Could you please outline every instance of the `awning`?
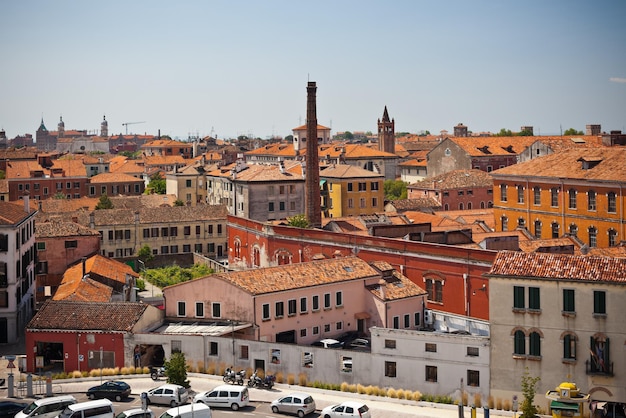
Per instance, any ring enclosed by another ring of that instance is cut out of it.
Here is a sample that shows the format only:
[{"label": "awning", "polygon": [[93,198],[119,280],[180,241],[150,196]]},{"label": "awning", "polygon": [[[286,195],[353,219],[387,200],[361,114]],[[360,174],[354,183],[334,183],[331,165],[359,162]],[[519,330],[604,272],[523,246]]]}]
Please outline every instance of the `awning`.
[{"label": "awning", "polygon": [[368,319],[371,317],[369,313],[365,312],[359,312],[354,315],[355,319]]},{"label": "awning", "polygon": [[581,404],[573,403],[568,403],[564,402],[556,401],[553,400],[550,404],[550,408],[553,409],[560,410],[564,410],[579,411],[579,405]]}]

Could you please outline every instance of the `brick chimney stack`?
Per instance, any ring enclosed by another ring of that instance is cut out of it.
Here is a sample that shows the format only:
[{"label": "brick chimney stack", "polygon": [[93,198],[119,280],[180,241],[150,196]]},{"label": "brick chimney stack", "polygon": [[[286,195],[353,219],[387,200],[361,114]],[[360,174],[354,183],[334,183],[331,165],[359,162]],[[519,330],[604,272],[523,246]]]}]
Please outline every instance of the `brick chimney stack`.
[{"label": "brick chimney stack", "polygon": [[319,166],[317,136],[316,97],[316,82],[308,82],[307,87],[307,130],[306,153],[305,203],[306,217],[311,227],[316,228],[321,228],[321,201],[319,181]]}]

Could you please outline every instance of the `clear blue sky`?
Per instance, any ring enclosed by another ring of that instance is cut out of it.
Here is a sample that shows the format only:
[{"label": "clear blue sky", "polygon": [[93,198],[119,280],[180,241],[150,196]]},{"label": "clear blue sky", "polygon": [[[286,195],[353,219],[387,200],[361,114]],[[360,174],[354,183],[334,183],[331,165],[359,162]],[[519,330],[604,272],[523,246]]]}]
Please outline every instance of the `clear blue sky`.
[{"label": "clear blue sky", "polygon": [[536,134],[554,134],[569,127],[584,131],[586,123],[601,124],[604,131],[626,129],[626,0],[581,1],[577,0],[370,1],[366,0],[144,1],[52,1],[4,0],[0,4],[0,126],[9,137],[35,132],[43,115],[48,130],[54,130],[61,115],[67,129],[98,130],[104,114],[108,120],[110,133],[125,133],[123,122],[146,122],[129,126],[129,133],[166,134],[184,139],[190,134],[215,135],[220,138],[252,135],[264,138],[274,135],[287,136],[293,128],[306,122],[306,81],[317,82],[317,121],[337,131],[374,131],[386,105],[398,132],[453,130],[454,125],[464,123],[472,131],[518,130],[523,125],[534,126]]}]

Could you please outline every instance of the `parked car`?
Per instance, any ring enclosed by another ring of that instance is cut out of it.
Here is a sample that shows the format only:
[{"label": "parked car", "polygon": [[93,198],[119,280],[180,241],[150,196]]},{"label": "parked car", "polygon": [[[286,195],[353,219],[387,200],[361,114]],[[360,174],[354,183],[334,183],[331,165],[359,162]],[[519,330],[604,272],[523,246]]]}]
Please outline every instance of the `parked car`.
[{"label": "parked car", "polygon": [[174,407],[186,403],[189,396],[187,389],[182,386],[174,384],[165,384],[147,391],[147,397],[148,403],[167,405]]},{"label": "parked car", "polygon": [[13,418],[16,414],[24,409],[28,405],[27,403],[23,403],[11,401],[2,401],[0,404],[0,418]]},{"label": "parked car", "polygon": [[316,407],[314,400],[310,395],[303,393],[292,393],[277,399],[271,402],[271,408],[274,413],[284,413],[296,415],[301,418],[315,411]]},{"label": "parked car", "polygon": [[152,410],[148,408],[145,410],[141,408],[128,409],[130,410],[123,411],[116,415],[116,418],[154,418],[155,416]]},{"label": "parked car", "polygon": [[370,350],[371,349],[370,340],[363,338],[357,338],[353,340],[348,344],[347,348],[352,349]]},{"label": "parked car", "polygon": [[198,393],[193,397],[193,403],[203,403],[211,407],[217,407],[230,408],[234,411],[249,405],[249,391],[247,387],[234,385],[220,385],[212,390]]},{"label": "parked car", "polygon": [[340,404],[328,406],[321,411],[320,417],[325,418],[343,418],[347,417],[364,418],[371,418],[371,414],[367,405],[363,403],[354,401],[347,401]]},{"label": "parked car", "polygon": [[212,418],[211,408],[205,404],[199,403],[193,403],[191,404],[185,405],[169,409],[161,414],[159,418]]},{"label": "parked car", "polygon": [[357,338],[362,337],[364,333],[354,330],[350,331],[347,331],[336,337],[335,339],[339,341],[344,343],[346,345]]},{"label": "parked car", "polygon": [[131,391],[130,385],[122,381],[107,381],[100,385],[92,387],[87,390],[87,395],[89,399],[103,398],[112,399],[118,402],[126,398],[130,395]]},{"label": "parked car", "polygon": [[343,343],[337,340],[333,339],[323,339],[310,344],[313,346],[321,347],[326,348],[341,348],[343,347]]},{"label": "parked car", "polygon": [[71,395],[62,395],[64,396],[59,396],[37,399],[32,402],[21,411],[15,414],[15,418],[29,418],[33,417],[42,418],[54,418],[69,405],[76,403],[76,399]]}]

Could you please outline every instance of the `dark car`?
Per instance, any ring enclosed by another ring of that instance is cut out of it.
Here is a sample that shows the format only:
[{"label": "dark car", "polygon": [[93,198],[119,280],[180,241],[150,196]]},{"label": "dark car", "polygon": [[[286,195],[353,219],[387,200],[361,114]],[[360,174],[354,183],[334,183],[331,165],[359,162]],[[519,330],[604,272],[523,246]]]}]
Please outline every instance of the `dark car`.
[{"label": "dark car", "polygon": [[87,395],[89,399],[106,398],[114,400],[118,402],[130,396],[131,390],[130,386],[126,383],[122,381],[108,381],[102,384],[91,388],[87,390]]},{"label": "dark car", "polygon": [[24,409],[28,404],[26,403],[22,403],[11,401],[2,401],[0,404],[0,418],[13,418],[16,414]]},{"label": "dark car", "polygon": [[352,341],[364,335],[360,332],[355,330],[352,331],[347,331],[343,333],[337,337],[335,339],[347,345]]},{"label": "dark car", "polygon": [[369,351],[371,348],[370,342],[368,339],[362,338],[356,338],[349,343],[347,347],[349,349],[360,350]]}]

